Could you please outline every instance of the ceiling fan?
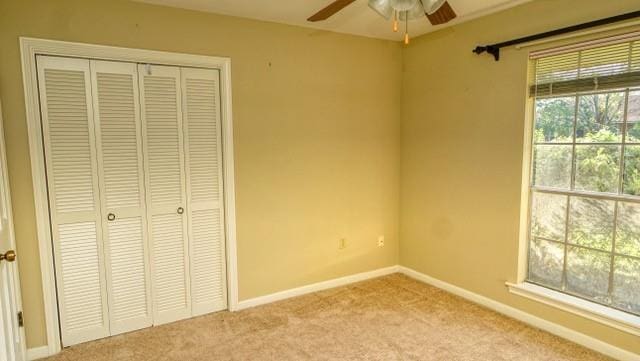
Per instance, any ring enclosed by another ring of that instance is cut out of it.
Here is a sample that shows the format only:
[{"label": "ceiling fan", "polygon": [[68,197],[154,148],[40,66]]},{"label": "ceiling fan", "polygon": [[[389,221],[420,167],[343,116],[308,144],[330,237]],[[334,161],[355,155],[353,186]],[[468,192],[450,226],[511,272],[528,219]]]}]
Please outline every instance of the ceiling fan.
[{"label": "ceiling fan", "polygon": [[[433,25],[443,24],[453,19],[457,16],[447,0],[368,0],[369,7],[388,20],[393,18],[393,30],[398,32],[398,21],[405,21],[405,44],[409,44],[408,27],[408,20],[416,19],[425,15]],[[307,19],[308,21],[313,22],[321,21],[327,19],[357,0],[336,0]]]}]

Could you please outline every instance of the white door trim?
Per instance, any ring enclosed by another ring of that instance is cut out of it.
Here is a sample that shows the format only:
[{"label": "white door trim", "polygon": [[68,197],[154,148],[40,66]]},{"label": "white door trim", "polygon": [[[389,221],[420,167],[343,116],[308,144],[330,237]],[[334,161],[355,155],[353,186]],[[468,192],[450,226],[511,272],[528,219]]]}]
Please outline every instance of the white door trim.
[{"label": "white door trim", "polygon": [[225,212],[228,306],[231,311],[237,310],[238,306],[237,263],[234,167],[231,83],[231,59],[227,57],[217,57],[97,45],[21,37],[20,44],[27,121],[38,240],[46,325],[47,345],[49,354],[55,354],[61,350],[54,268],[53,263],[45,169],[35,57],[39,55],[47,55],[130,62],[219,69],[221,78],[222,127]]}]

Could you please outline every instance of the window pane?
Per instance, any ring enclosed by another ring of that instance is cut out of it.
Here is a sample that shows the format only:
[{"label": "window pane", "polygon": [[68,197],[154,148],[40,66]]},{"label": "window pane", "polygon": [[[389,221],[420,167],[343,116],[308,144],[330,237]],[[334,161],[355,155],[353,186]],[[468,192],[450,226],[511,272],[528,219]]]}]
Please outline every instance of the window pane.
[{"label": "window pane", "polygon": [[567,290],[574,293],[591,298],[599,302],[606,303],[607,299],[611,257],[609,253],[594,251],[576,247],[569,247],[567,257]]},{"label": "window pane", "polygon": [[538,99],[536,102],[535,127],[535,142],[573,142],[573,132],[575,113],[575,97],[563,97],[561,98]]},{"label": "window pane", "polygon": [[625,92],[614,92],[612,93],[592,94],[579,96],[577,121],[576,130],[576,142],[621,142],[621,130],[624,119],[624,114]]},{"label": "window pane", "polygon": [[614,193],[618,193],[619,175],[620,146],[614,145],[578,145],[576,148],[576,164],[575,189],[580,190]]},{"label": "window pane", "polygon": [[543,193],[533,193],[531,216],[531,234],[535,237],[539,237],[564,242],[565,236],[566,213],[567,201],[567,196]]},{"label": "window pane", "polygon": [[572,147],[567,145],[536,145],[534,157],[534,185],[568,189],[570,188],[571,175]]},{"label": "window pane", "polygon": [[574,198],[572,197],[570,201],[569,226],[568,242],[587,247],[599,249],[610,252],[612,250],[614,215],[614,211],[615,203],[612,201],[587,198]]},{"label": "window pane", "polygon": [[562,277],[564,258],[564,245],[562,244],[538,239],[534,239],[531,243],[529,254],[529,274],[528,279],[533,282],[556,288],[560,288],[562,284]]},{"label": "window pane", "polygon": [[620,202],[618,206],[616,241],[616,252],[627,255],[638,257],[640,257],[640,204],[628,203]]},{"label": "window pane", "polygon": [[629,92],[628,108],[627,113],[627,136],[626,142],[629,143],[640,143],[640,90],[639,90]]},{"label": "window pane", "polygon": [[613,304],[617,307],[630,312],[636,313],[640,313],[640,260],[624,257],[616,257],[614,265]]},{"label": "window pane", "polygon": [[625,165],[624,182],[623,186],[624,190],[624,193],[632,195],[640,195],[640,145],[627,145],[625,148]]}]

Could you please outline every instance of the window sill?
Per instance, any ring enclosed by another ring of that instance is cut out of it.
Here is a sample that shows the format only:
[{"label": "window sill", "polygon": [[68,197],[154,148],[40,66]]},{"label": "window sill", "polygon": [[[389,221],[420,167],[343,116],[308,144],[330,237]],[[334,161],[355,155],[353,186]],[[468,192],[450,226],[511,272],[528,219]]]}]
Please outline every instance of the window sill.
[{"label": "window sill", "polygon": [[533,284],[524,282],[519,284],[507,283],[510,292],[517,295],[537,301],[542,303],[586,318],[634,335],[640,336],[640,317],[602,305]]}]

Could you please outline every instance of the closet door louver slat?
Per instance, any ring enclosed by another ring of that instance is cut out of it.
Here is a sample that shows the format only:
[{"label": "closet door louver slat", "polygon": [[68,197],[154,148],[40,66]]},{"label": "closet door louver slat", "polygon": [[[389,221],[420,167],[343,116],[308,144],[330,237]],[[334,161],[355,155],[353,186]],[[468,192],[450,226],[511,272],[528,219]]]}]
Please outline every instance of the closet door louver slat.
[{"label": "closet door louver slat", "polygon": [[190,244],[192,304],[194,316],[221,310],[226,308],[226,282],[223,197],[220,109],[219,74],[217,70],[181,68],[182,79],[185,146],[189,223],[189,234]]},{"label": "closet door louver slat", "polygon": [[91,97],[90,69],[88,60],[37,56],[37,67],[49,196],[53,244],[54,250],[63,345],[67,346],[86,341],[109,336],[109,327],[100,218],[99,197]]},{"label": "closet door louver slat", "polygon": [[101,194],[102,218],[101,223],[103,228],[111,335],[131,331],[152,325],[150,272],[148,261],[146,213],[138,91],[137,66],[131,63],[96,61],[91,60],[91,64],[98,164]]},{"label": "closet door louver slat", "polygon": [[160,324],[191,317],[191,298],[187,236],[186,197],[184,166],[180,77],[180,69],[176,67],[138,65],[141,95],[145,166],[147,197],[147,212],[149,221],[152,274],[153,278],[152,287],[154,310],[154,324]]}]

